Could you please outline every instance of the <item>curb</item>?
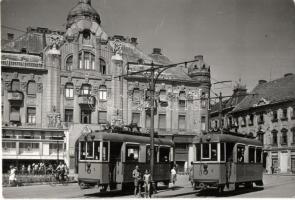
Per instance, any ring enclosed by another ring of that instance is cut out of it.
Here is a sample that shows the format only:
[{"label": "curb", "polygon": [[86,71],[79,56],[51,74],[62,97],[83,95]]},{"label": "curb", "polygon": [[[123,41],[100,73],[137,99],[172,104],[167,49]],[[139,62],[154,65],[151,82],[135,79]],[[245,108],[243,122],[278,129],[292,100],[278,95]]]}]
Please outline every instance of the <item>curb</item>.
[{"label": "curb", "polygon": [[[53,183],[54,182],[39,182],[35,183],[21,183],[20,186],[14,186],[4,185],[1,187],[20,187],[27,186],[42,185],[49,185]],[[77,181],[71,181],[65,184],[70,184],[77,183]],[[55,184],[58,185],[64,185],[61,183],[57,183],[59,184]]]},{"label": "curb", "polygon": [[269,174],[265,173],[262,175],[273,176],[295,176],[295,174]]}]

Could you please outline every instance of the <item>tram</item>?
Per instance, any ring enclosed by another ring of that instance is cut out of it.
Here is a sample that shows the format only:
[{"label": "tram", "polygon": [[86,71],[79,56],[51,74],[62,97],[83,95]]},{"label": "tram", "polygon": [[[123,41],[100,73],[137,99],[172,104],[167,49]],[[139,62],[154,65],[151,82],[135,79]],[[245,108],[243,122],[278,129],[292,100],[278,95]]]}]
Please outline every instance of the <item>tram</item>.
[{"label": "tram", "polygon": [[255,139],[238,136],[234,133],[230,134],[231,133],[224,134],[212,133],[199,137],[195,137],[193,141],[194,150],[193,175],[194,188],[204,190],[204,189],[213,188],[218,189],[219,192],[235,190],[240,185],[244,185],[245,187],[252,188],[254,183],[262,187],[263,183],[262,144],[259,140]]},{"label": "tram", "polygon": [[[132,132],[121,131],[115,132],[97,131],[88,134],[79,138],[78,180],[81,189],[86,189],[94,186],[98,186],[100,192],[130,189],[134,187],[134,181],[132,177],[132,173],[137,164],[139,167],[139,171],[143,174],[146,169],[150,170],[150,137],[146,134],[135,134]],[[154,179],[155,183],[162,182],[167,185],[169,184],[170,176],[171,163],[173,156],[172,152],[173,144],[172,140],[156,137],[154,140],[154,155],[155,160],[154,165]]]}]

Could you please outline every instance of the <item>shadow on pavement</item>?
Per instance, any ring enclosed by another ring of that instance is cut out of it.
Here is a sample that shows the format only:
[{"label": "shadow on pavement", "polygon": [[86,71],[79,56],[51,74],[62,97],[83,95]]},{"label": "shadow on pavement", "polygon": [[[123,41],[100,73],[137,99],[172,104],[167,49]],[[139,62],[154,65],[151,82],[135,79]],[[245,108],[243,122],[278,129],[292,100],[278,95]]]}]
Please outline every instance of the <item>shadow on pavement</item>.
[{"label": "shadow on pavement", "polygon": [[196,196],[200,197],[205,196],[224,197],[229,197],[243,194],[248,193],[260,191],[264,189],[263,187],[255,187],[252,189],[241,187],[234,191],[229,191],[220,193],[216,190],[212,190],[208,189],[209,190],[200,191],[196,193]]}]

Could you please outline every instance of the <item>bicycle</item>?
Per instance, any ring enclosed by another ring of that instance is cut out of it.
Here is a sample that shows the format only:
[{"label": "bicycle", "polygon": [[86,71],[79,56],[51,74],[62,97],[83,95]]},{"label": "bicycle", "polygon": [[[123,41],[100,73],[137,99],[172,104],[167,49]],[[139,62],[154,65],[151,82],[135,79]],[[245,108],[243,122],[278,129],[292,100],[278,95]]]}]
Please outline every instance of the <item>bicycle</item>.
[{"label": "bicycle", "polygon": [[55,186],[58,184],[67,185],[69,182],[69,178],[67,174],[66,173],[62,173],[59,171],[53,171],[53,173],[51,175],[51,179],[53,179],[53,180],[50,185]]}]

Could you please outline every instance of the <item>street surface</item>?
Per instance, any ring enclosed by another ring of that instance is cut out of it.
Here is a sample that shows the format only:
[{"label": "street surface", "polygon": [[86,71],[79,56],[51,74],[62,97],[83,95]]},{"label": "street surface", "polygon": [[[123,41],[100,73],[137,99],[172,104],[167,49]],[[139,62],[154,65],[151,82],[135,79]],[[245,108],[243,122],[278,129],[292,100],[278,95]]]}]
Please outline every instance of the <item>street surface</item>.
[{"label": "street surface", "polygon": [[[188,180],[188,176],[183,175],[179,175],[175,188],[160,188],[157,194],[154,195],[154,197],[163,198],[182,198],[205,197],[250,197],[254,198],[263,197],[270,197],[274,198],[283,197],[295,198],[295,176],[282,176],[264,175],[264,188],[259,187],[255,187],[252,190],[241,188],[234,192],[226,192],[221,195],[214,191],[207,191],[202,193],[193,190]],[[96,188],[81,191],[77,183],[74,184],[62,185],[37,185],[33,186],[13,187],[7,187],[3,188],[3,197],[8,198],[95,198],[104,197],[127,198],[134,198],[132,192],[128,194],[120,192],[112,193],[99,194]]]}]

